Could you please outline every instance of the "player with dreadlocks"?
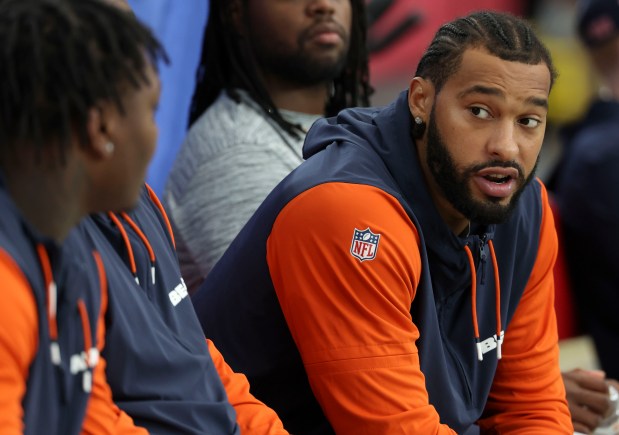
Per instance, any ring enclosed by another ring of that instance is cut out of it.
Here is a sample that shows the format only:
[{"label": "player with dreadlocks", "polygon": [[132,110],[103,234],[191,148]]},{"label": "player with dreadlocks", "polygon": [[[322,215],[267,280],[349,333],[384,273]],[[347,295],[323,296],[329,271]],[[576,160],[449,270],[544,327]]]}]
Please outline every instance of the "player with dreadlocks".
[{"label": "player with dreadlocks", "polygon": [[[106,362],[106,376],[112,395],[107,407],[100,407],[98,414],[112,420],[118,408],[131,417],[144,433],[197,434],[240,434],[287,435],[276,414],[250,394],[247,379],[229,368],[212,342],[205,340],[180,272],[174,245],[174,237],[165,212],[153,190],[145,184],[135,207],[127,211],[112,210],[91,215],[80,222],[65,242],[65,249],[70,249],[77,243],[90,242],[97,250],[107,273],[107,309],[105,319],[105,348],[102,355]],[[89,413],[83,425],[87,433],[102,434],[101,425]],[[128,11],[132,10],[125,0],[105,0]]]},{"label": "player with dreadlocks", "polygon": [[71,228],[89,213],[130,208],[136,204],[155,145],[157,132],[153,117],[159,96],[159,81],[154,66],[164,53],[154,36],[131,15],[96,0],[0,0],[0,173],[0,281],[3,285],[0,312],[0,423],[2,433],[55,434],[75,434],[80,432],[85,415],[94,415],[101,433],[133,428],[132,420],[117,412],[104,418],[100,412],[111,399],[100,358],[102,328],[107,298],[106,274],[100,255],[85,241],[68,249]]},{"label": "player with dreadlocks", "polygon": [[[253,50],[247,40],[242,38],[229,26],[235,2],[226,2],[212,1],[211,12],[213,18],[209,23],[203,43],[202,57],[198,82],[190,114],[190,123],[194,122],[215,100],[223,88],[234,94],[235,86],[245,89],[264,111],[268,113],[285,129],[291,133],[299,129],[298,125],[288,122],[278,111],[263,83],[256,79],[259,67],[254,56],[244,56]],[[333,91],[327,101],[324,111],[325,116],[332,116],[341,110],[348,107],[369,105],[369,97],[370,91],[365,40],[366,31],[365,24],[365,7],[363,1],[351,0],[352,13],[351,40],[345,66],[332,80]],[[291,64],[289,68],[301,68],[304,64]]]},{"label": "player with dreadlocks", "polygon": [[164,197],[177,238],[177,246],[183,274],[190,289],[194,291],[251,215],[275,185],[302,161],[301,149],[306,130],[319,116],[332,115],[347,107],[368,105],[371,88],[369,84],[365,4],[364,0],[307,0],[292,2],[245,0],[211,0],[210,17],[203,43],[202,59],[198,74],[198,83],[191,110],[192,127],[172,169]]}]

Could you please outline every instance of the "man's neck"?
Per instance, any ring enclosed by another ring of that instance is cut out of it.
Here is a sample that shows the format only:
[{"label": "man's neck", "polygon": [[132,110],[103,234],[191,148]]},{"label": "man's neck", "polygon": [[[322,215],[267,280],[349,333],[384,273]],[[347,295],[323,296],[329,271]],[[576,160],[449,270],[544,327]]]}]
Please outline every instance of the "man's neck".
[{"label": "man's neck", "polygon": [[311,114],[324,115],[325,108],[328,98],[328,86],[324,83],[308,86],[304,86],[297,84],[284,82],[280,80],[272,78],[270,79],[265,79],[266,88],[273,102],[277,108],[297,112]]},{"label": "man's neck", "polygon": [[26,220],[31,225],[42,235],[60,242],[66,237],[70,230],[84,214],[79,208],[79,196],[77,191],[71,191],[71,178],[66,170],[52,170],[44,168],[21,168],[13,170],[4,170],[7,188],[14,202]]}]

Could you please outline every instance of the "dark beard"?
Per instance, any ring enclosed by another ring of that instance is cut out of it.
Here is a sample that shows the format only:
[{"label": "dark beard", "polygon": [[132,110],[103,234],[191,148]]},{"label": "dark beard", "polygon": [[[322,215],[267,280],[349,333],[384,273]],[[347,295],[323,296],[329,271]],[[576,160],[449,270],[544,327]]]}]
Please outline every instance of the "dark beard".
[{"label": "dark beard", "polygon": [[[438,130],[435,120],[435,113],[433,107],[428,123],[427,151],[426,162],[435,181],[446,198],[454,208],[471,221],[482,225],[497,224],[504,222],[510,216],[527,184],[529,184],[534,177],[539,160],[539,156],[532,171],[525,180],[523,168],[514,161],[507,162],[494,160],[481,164],[474,165],[459,171]],[[483,202],[474,198],[470,188],[470,181],[474,174],[487,167],[511,167],[517,169],[519,174],[517,182],[519,186],[507,205],[500,204],[500,198],[489,198]]]},{"label": "dark beard", "polygon": [[290,82],[304,86],[312,86],[321,83],[326,83],[330,82],[339,76],[342,72],[346,65],[349,48],[349,40],[345,41],[345,45],[337,59],[321,59],[305,50],[307,35],[311,29],[308,29],[299,35],[297,43],[297,51],[290,53],[283,53],[273,49],[272,47],[262,47],[254,45],[253,49],[257,54],[256,59],[262,69],[285,79]]}]

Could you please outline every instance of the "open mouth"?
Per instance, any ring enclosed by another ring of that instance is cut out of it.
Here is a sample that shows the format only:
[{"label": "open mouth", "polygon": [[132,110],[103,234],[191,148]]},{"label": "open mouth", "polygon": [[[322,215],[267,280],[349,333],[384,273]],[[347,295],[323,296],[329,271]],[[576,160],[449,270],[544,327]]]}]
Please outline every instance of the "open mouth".
[{"label": "open mouth", "polygon": [[495,174],[491,174],[493,175],[486,175],[482,177],[491,182],[499,184],[504,184],[510,181],[513,178],[510,176],[501,175]]},{"label": "open mouth", "polygon": [[518,169],[511,167],[494,167],[483,169],[477,173],[474,179],[481,192],[488,197],[493,198],[506,198],[512,195],[517,188],[519,173]]}]

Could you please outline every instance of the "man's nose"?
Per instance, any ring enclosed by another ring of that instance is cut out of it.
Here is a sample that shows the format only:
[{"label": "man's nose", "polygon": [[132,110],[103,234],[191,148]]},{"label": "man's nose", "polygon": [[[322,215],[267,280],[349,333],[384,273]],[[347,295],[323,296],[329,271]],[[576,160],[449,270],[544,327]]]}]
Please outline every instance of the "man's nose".
[{"label": "man's nose", "polygon": [[518,156],[519,150],[516,124],[510,121],[506,120],[498,125],[491,136],[487,146],[488,152],[493,159],[504,161],[509,161],[513,160]]},{"label": "man's nose", "polygon": [[309,0],[308,10],[311,15],[329,15],[334,13],[335,7],[334,3],[337,1],[343,1],[341,0]]}]

